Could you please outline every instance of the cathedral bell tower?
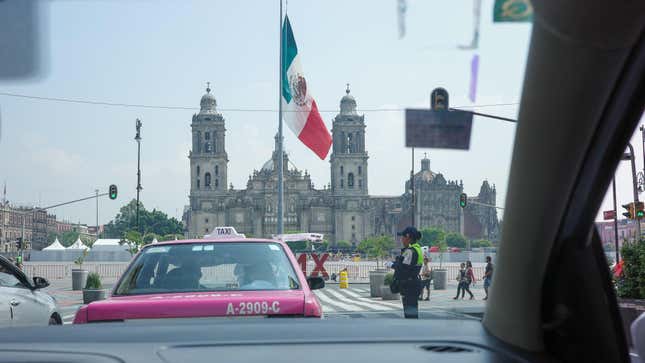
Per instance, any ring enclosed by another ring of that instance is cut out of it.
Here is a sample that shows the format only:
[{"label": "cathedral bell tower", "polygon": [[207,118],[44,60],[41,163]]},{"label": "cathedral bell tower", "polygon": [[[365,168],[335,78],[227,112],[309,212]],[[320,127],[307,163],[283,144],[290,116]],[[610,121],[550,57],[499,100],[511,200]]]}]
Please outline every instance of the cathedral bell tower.
[{"label": "cathedral bell tower", "polygon": [[367,163],[368,157],[365,147],[365,128],[364,115],[358,115],[356,111],[356,101],[350,92],[348,83],[345,96],[340,100],[340,113],[334,118],[332,131],[333,149],[330,157],[331,169],[331,187],[333,195],[342,196],[368,196],[368,176]]},{"label": "cathedral bell tower", "polygon": [[227,189],[227,170],[228,158],[225,149],[225,121],[221,114],[216,111],[216,100],[208,85],[205,93],[202,97],[200,103],[200,112],[193,115],[191,124],[192,134],[192,149],[189,154],[191,182],[190,197],[192,209],[198,209],[199,199],[226,193]]}]

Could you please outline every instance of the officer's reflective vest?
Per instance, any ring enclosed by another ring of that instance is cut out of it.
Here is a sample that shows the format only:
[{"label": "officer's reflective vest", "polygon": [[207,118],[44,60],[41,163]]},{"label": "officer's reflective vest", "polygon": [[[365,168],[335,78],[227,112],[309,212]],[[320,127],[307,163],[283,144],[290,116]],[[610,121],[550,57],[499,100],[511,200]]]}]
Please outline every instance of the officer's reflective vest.
[{"label": "officer's reflective vest", "polygon": [[409,246],[412,248],[416,251],[417,255],[417,266],[422,266],[423,264],[423,253],[421,247],[418,243],[414,243]]}]

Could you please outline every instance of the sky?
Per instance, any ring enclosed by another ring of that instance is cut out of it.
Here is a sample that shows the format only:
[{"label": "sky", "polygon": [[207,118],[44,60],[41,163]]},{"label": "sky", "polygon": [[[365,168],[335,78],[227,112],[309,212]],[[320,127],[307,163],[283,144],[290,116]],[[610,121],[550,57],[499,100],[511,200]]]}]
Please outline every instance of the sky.
[{"label": "sky", "polygon": [[[39,77],[18,81],[0,80],[0,92],[132,104],[195,107],[191,111],[66,103],[0,96],[2,135],[0,141],[0,183],[7,182],[7,199],[16,204],[45,206],[92,195],[95,189],[106,192],[109,184],[119,185],[118,200],[100,199],[99,224],[113,219],[121,206],[136,196],[136,165],[135,118],[143,120],[141,155],[143,189],[141,199],[147,209],[157,208],[179,219],[188,200],[189,179],[190,122],[209,81],[226,124],[226,147],[229,159],[229,180],[236,189],[244,188],[249,175],[271,157],[277,125],[278,84],[279,2],[266,0],[142,1],[41,1],[43,72]],[[430,91],[439,86],[450,91],[450,106],[509,104],[476,110],[510,118],[517,116],[531,27],[529,23],[511,24],[492,23],[493,0],[483,0],[479,49],[462,51],[456,46],[470,43],[473,32],[472,1],[408,0],[405,38],[398,39],[396,0],[290,0],[287,7],[309,89],[318,103],[323,119],[330,129],[348,82],[360,112],[365,115],[370,195],[401,195],[410,171],[412,153],[404,145],[404,108],[428,108]],[[415,169],[426,152],[431,161],[431,169],[451,180],[463,180],[466,194],[476,195],[484,179],[497,186],[497,204],[503,206],[515,130],[515,124],[475,116],[470,151],[416,149]],[[317,189],[329,182],[329,157],[323,161],[298,141],[295,135],[285,128],[285,147],[294,165],[309,172]],[[92,200],[51,210],[59,219],[95,225],[95,204]],[[476,53],[480,58],[477,98],[474,104],[468,98],[471,59]],[[619,199],[629,198],[628,170],[619,169]]]}]

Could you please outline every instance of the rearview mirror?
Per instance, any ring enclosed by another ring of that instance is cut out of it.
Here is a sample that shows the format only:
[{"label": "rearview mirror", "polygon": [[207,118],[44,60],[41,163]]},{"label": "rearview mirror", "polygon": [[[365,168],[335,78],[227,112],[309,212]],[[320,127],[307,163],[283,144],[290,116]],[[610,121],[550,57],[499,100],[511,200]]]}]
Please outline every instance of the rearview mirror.
[{"label": "rearview mirror", "polygon": [[47,287],[50,285],[47,279],[42,277],[33,277],[34,288],[39,289]]},{"label": "rearview mirror", "polygon": [[325,282],[323,278],[318,276],[312,276],[307,278],[307,282],[309,286],[310,289],[313,290],[320,289],[325,287]]}]

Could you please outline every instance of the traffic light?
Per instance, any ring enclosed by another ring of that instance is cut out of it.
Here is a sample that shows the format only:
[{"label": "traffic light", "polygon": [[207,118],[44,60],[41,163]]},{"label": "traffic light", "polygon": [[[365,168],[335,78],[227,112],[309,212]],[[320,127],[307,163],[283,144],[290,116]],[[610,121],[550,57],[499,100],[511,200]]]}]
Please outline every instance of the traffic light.
[{"label": "traffic light", "polygon": [[117,197],[118,192],[117,190],[117,186],[113,184],[109,186],[109,198],[113,200],[115,200]]},{"label": "traffic light", "polygon": [[627,211],[623,213],[622,214],[622,215],[629,219],[634,219],[635,217],[635,212],[634,203],[632,202],[621,206]]},{"label": "traffic light", "polygon": [[437,88],[432,91],[431,96],[431,109],[436,111],[443,110],[448,110],[449,106],[449,96],[447,91],[443,88]]},{"label": "traffic light", "polygon": [[22,237],[18,237],[16,243],[17,249],[20,250],[23,248],[23,239]]},{"label": "traffic light", "polygon": [[465,208],[467,205],[467,194],[465,193],[461,193],[460,195],[459,204],[461,208]]},{"label": "traffic light", "polygon": [[645,204],[642,202],[635,202],[634,204],[635,218],[637,219],[641,219],[645,217]]}]

